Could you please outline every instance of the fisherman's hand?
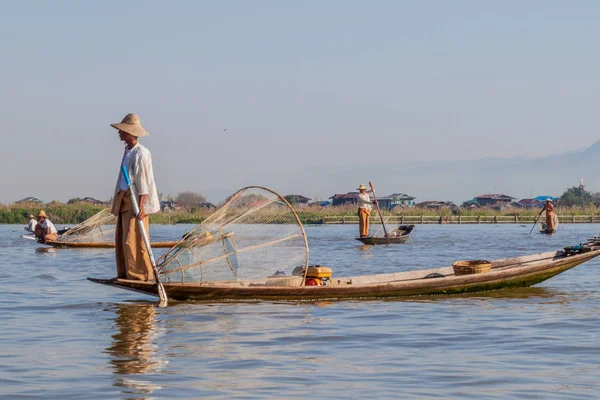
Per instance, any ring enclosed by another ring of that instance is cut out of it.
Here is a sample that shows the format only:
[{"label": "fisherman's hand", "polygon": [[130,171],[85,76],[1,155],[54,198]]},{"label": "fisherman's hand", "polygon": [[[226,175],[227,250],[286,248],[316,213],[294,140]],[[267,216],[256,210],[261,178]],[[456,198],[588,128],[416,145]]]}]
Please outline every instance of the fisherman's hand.
[{"label": "fisherman's hand", "polygon": [[146,217],[146,215],[143,210],[140,210],[140,211],[137,216],[137,219],[142,220]]}]

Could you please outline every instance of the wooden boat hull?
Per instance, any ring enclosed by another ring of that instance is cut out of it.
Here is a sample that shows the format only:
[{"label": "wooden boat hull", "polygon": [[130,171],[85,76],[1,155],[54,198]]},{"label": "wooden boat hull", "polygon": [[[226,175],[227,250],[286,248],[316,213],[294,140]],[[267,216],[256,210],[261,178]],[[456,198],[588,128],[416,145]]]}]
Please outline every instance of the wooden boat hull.
[{"label": "wooden boat hull", "polygon": [[[359,241],[366,245],[374,245],[397,244],[401,244],[406,242],[414,228],[414,225],[400,225],[399,227],[389,232],[389,240],[384,237],[375,237],[355,238]],[[394,236],[395,233],[398,236]]]},{"label": "wooden boat hull", "polygon": [[542,234],[553,234],[557,232],[557,230],[553,229],[541,229],[539,232]]},{"label": "wooden boat hull", "polygon": [[[44,244],[57,248],[115,248],[115,243],[111,242],[69,242],[51,241]],[[155,242],[151,243],[151,248],[171,248],[177,245],[178,241],[167,241],[165,242]]]},{"label": "wooden boat hull", "polygon": [[[279,300],[300,301],[346,299],[399,297],[429,295],[446,295],[479,292],[507,288],[525,287],[537,284],[600,255],[600,247],[596,247],[591,251],[567,257],[564,251],[545,253],[529,256],[493,261],[491,271],[486,273],[455,276],[452,267],[396,273],[338,278],[334,276],[329,286],[310,286],[296,287],[268,286],[250,283],[190,284],[163,282],[169,298],[175,300],[223,301],[232,300]],[[157,296],[155,283],[119,279],[115,280],[88,278],[90,281]],[[442,277],[424,278],[429,274],[440,274]]]},{"label": "wooden boat hull", "polygon": [[404,236],[394,237],[390,237],[389,240],[384,237],[375,237],[355,238],[359,241],[366,245],[375,245],[396,244],[400,244],[404,243],[409,239],[409,234]]}]

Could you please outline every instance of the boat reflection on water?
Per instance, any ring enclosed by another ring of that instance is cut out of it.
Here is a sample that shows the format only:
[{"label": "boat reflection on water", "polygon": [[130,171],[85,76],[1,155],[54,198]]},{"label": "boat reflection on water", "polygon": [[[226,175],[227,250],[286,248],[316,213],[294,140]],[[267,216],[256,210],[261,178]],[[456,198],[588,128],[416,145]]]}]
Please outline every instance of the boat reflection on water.
[{"label": "boat reflection on water", "polygon": [[573,296],[568,293],[564,293],[556,290],[543,287],[526,287],[522,288],[513,288],[461,294],[454,294],[450,296],[421,296],[397,298],[386,298],[380,300],[388,302],[394,301],[399,302],[433,302],[448,301],[449,298],[456,301],[467,300],[474,300],[476,301],[489,299],[500,300],[510,300],[517,299],[524,300],[531,299],[542,304],[546,301],[554,303],[568,303],[577,299],[579,295]]},{"label": "boat reflection on water", "polygon": [[159,359],[156,351],[158,347],[153,343],[158,333],[156,325],[155,305],[151,303],[130,303],[128,304],[115,304],[116,310],[115,327],[118,331],[113,336],[112,346],[106,349],[107,353],[111,355],[110,363],[113,368],[116,379],[115,386],[124,388],[124,394],[149,394],[162,387],[135,376],[160,372],[161,368],[165,366],[166,362]]}]

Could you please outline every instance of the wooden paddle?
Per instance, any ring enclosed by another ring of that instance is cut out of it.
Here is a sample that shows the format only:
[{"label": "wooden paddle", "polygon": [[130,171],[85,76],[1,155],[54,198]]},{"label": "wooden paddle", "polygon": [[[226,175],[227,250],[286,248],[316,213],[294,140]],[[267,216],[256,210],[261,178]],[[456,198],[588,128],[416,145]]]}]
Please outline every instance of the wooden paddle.
[{"label": "wooden paddle", "polygon": [[148,236],[144,225],[143,221],[137,218],[140,211],[130,178],[126,166],[122,165],[122,172],[130,192],[130,197],[134,214],[138,223],[151,263],[152,268],[155,276],[159,297],[160,298],[159,307],[166,307],[168,303],[167,295],[163,285],[160,280],[158,272]]},{"label": "wooden paddle", "polygon": [[529,233],[530,235],[531,233],[535,227],[538,221],[541,216],[541,215],[544,210],[542,210],[539,214],[535,221],[534,222],[534,223]]},{"label": "wooden paddle", "polygon": [[389,244],[390,244],[390,240],[387,231],[384,220],[382,216],[380,208],[377,199],[374,187],[371,181],[369,184],[371,188],[375,202],[376,207],[382,224],[385,236],[388,243]]}]

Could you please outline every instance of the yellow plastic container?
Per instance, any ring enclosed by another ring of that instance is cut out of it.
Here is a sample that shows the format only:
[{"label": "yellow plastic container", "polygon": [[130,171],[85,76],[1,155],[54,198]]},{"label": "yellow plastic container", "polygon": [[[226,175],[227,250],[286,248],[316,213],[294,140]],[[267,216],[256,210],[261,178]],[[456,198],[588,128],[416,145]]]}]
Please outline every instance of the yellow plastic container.
[{"label": "yellow plastic container", "polygon": [[307,278],[320,278],[318,279],[327,278],[331,278],[332,274],[332,272],[331,268],[318,265],[316,266],[311,266],[308,268],[307,275],[306,273]]}]

